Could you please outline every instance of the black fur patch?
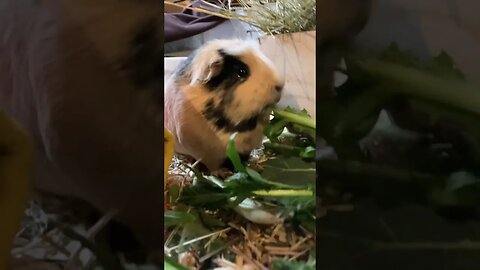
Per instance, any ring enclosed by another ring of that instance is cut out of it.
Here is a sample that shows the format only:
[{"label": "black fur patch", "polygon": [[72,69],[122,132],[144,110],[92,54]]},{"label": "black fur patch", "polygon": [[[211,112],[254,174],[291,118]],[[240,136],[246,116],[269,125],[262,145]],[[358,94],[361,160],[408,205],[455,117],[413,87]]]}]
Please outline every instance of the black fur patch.
[{"label": "black fur patch", "polygon": [[140,88],[149,87],[153,87],[161,90],[161,86],[163,78],[163,43],[160,37],[160,33],[162,29],[160,29],[160,22],[158,18],[151,18],[141,25],[136,29],[130,42],[127,54],[121,66],[122,70],[126,71],[133,83]]},{"label": "black fur patch", "polygon": [[216,107],[212,100],[207,104],[204,113],[207,119],[211,120],[218,129],[228,132],[245,132],[250,131],[256,128],[258,122],[259,116],[255,115],[243,120],[239,124],[234,124],[225,114],[224,108],[228,106],[236,106],[233,104],[235,90],[241,83],[247,80],[250,75],[250,68],[236,56],[230,55],[223,50],[219,50],[218,52],[223,59],[223,64],[219,73],[207,82],[207,88],[211,91],[219,91],[221,96],[221,102]]},{"label": "black fur patch", "polygon": [[256,128],[259,119],[259,115],[257,114],[253,116],[243,120],[239,123],[235,124],[226,116],[222,105],[216,107],[213,100],[209,100],[207,103],[203,112],[203,115],[215,125],[219,130],[223,130],[227,132],[245,132],[250,131]]},{"label": "black fur patch", "polygon": [[239,84],[243,82],[249,78],[250,72],[248,66],[237,57],[232,55],[227,54],[222,50],[217,51],[223,57],[223,63],[221,71],[207,82],[207,87],[211,90],[217,90],[232,91]]}]

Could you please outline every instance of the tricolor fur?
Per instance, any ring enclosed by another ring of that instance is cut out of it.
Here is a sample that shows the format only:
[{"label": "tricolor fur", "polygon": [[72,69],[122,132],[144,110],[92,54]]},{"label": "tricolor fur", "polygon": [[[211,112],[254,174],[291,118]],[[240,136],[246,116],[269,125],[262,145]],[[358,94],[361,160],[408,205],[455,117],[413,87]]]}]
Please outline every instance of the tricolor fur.
[{"label": "tricolor fur", "polygon": [[238,132],[235,143],[238,150],[242,156],[248,156],[253,149],[260,146],[262,142],[264,126],[271,109],[280,99],[284,83],[273,64],[259,49],[258,45],[254,41],[231,40],[214,40],[195,51],[177,70],[166,83],[165,94],[165,113],[164,117],[165,125],[175,135],[177,152],[189,155],[201,160],[209,169],[214,170],[222,166],[225,159],[225,151],[230,137],[233,133]]}]

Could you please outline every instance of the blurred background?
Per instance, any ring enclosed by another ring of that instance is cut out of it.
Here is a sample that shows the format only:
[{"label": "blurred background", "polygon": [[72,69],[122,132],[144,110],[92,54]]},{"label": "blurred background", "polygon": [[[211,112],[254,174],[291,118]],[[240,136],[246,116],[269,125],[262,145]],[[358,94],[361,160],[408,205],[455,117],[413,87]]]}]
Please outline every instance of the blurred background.
[{"label": "blurred background", "polygon": [[[338,159],[330,163],[323,161],[322,154],[329,153],[329,148],[318,149],[317,158],[322,159],[317,166],[320,186],[320,217],[317,221],[317,244],[319,265],[325,269],[477,269],[480,265],[480,225],[478,213],[478,162],[471,162],[468,152],[473,152],[474,160],[478,157],[474,141],[478,141],[479,135],[474,130],[478,122],[478,115],[471,121],[464,121],[470,114],[462,111],[454,118],[449,108],[440,106],[433,110],[427,109],[426,104],[415,106],[411,100],[432,100],[444,93],[440,84],[431,84],[431,92],[422,98],[414,96],[423,90],[413,82],[399,88],[412,90],[407,97],[401,95],[379,105],[382,95],[373,94],[349,103],[349,98],[337,98],[346,104],[342,109],[353,111],[335,119],[333,110],[318,108],[330,106],[328,102],[317,103],[317,116],[320,131],[329,117],[334,122],[342,120],[361,129],[363,118],[353,116],[375,107],[376,115],[369,120],[371,131],[353,135],[355,128],[347,128],[342,138],[336,141],[335,150],[345,149],[337,151]],[[381,59],[412,66],[420,62],[426,63],[422,68],[429,71],[432,66],[451,70],[445,73],[437,73],[436,77],[449,77],[440,75],[460,71],[473,92],[465,93],[445,79],[444,85],[454,86],[446,90],[451,100],[466,98],[479,105],[478,87],[480,83],[480,2],[467,0],[380,0],[376,1],[341,1],[344,5],[335,10],[341,19],[325,19],[325,25],[334,28],[342,23],[342,19],[367,16],[368,20],[362,29],[362,19],[351,19],[350,29],[358,29],[349,41],[382,55]],[[356,74],[355,82],[337,90],[351,93],[365,86],[366,75],[351,69],[350,75]],[[383,88],[397,88],[399,81],[406,82],[410,79],[396,70],[384,78]],[[429,180],[417,178],[411,174],[415,170],[434,175],[440,179],[431,179],[433,184],[423,188]],[[452,188],[447,192],[431,191],[432,185],[443,189],[450,185],[460,185],[459,189]],[[317,16],[324,6],[332,8],[332,2],[319,0]],[[317,66],[330,60],[326,53],[317,59]],[[430,138],[413,142],[405,138],[418,135]],[[355,16],[347,17],[348,8],[356,5]],[[371,4],[370,14],[361,7]],[[435,146],[445,149],[433,154]],[[466,134],[474,139],[457,139]],[[360,159],[354,153],[360,146]],[[319,131],[319,137],[329,132]],[[398,168],[394,173],[386,168]],[[319,79],[329,80],[328,74]],[[463,148],[458,145],[469,140]],[[367,167],[385,164],[386,167]],[[347,63],[346,70],[354,66]],[[445,143],[448,147],[442,148],[440,143]],[[354,159],[361,162],[357,163],[348,162]],[[447,177],[446,182],[442,182],[441,177]],[[393,80],[404,76],[404,80]],[[381,108],[385,114],[378,114]],[[465,174],[456,174],[452,174],[459,171]],[[372,74],[371,80],[377,80]],[[412,108],[417,112],[412,115]],[[396,45],[390,48],[393,41]]]}]

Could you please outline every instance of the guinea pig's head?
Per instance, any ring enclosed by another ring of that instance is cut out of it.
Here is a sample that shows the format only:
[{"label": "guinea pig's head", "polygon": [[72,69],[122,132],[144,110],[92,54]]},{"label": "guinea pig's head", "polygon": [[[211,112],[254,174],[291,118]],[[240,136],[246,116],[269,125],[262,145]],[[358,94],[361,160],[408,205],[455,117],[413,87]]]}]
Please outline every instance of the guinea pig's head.
[{"label": "guinea pig's head", "polygon": [[276,103],[280,100],[284,82],[271,61],[261,52],[257,43],[252,41],[232,40],[215,40],[208,43],[196,51],[191,58],[189,84],[201,90],[209,97],[205,101],[203,114],[219,126],[231,131],[247,131],[255,128],[258,121],[267,114]]}]

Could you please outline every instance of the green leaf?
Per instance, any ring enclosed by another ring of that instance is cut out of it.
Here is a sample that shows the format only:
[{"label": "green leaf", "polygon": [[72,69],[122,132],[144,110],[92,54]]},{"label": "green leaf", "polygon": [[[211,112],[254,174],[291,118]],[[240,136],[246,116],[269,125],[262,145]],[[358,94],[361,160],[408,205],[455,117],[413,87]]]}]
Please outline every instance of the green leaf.
[{"label": "green leaf", "polygon": [[174,203],[178,198],[180,194],[180,186],[177,184],[171,184],[169,188],[168,195],[168,200],[170,204]]},{"label": "green leaf", "polygon": [[275,158],[269,160],[262,164],[264,170],[261,174],[263,178],[270,179],[275,179],[276,182],[285,184],[294,185],[315,185],[316,169],[314,162],[304,162],[301,158],[297,157],[288,157],[278,156]]},{"label": "green leaf", "polygon": [[185,212],[175,211],[166,211],[164,214],[164,221],[165,227],[168,227],[176,225],[183,225],[187,223],[193,222],[197,221],[194,215]]},{"label": "green leaf", "polygon": [[226,194],[219,192],[208,192],[210,193],[192,194],[186,194],[182,195],[182,203],[192,206],[200,207],[204,207],[208,209],[217,209],[221,206],[226,204],[228,202],[229,196]]},{"label": "green leaf", "polygon": [[316,149],[314,147],[310,146],[309,146],[305,148],[299,153],[299,156],[304,159],[313,160],[315,159],[316,153]]},{"label": "green leaf", "polygon": [[307,196],[305,197],[314,196],[313,190],[308,189],[300,190],[294,189],[296,190],[280,189],[274,189],[270,190],[260,190],[254,191],[254,194],[258,196],[275,197],[300,197]]},{"label": "green leaf", "polygon": [[290,260],[282,259],[274,259],[272,262],[272,270],[315,270],[315,265],[308,265],[304,262],[288,261]]},{"label": "green leaf", "polygon": [[227,156],[231,161],[234,166],[235,170],[239,172],[245,172],[245,168],[241,161],[240,157],[236,149],[235,145],[234,140],[237,134],[238,133],[234,133],[230,138],[229,144],[228,145],[226,154]]},{"label": "green leaf", "polygon": [[253,195],[253,192],[259,190],[268,190],[276,188],[281,189],[299,189],[302,187],[296,186],[286,185],[278,182],[270,181],[262,177],[259,173],[252,169],[247,167],[246,170],[247,173],[237,173],[230,177],[225,180],[225,189],[231,197],[238,197],[234,205],[240,202],[244,199]]},{"label": "green leaf", "polygon": [[316,213],[316,197],[314,194],[311,196],[283,197],[271,198],[271,202],[272,201],[283,206],[283,211],[282,211],[284,215],[289,215],[293,212],[293,217],[288,221],[296,225],[300,225],[312,232],[315,232],[316,222],[314,217]]},{"label": "green leaf", "polygon": [[274,142],[278,142],[278,138],[282,133],[288,122],[287,120],[275,118],[270,121],[270,123],[265,127],[264,132],[265,136],[271,141]]},{"label": "green leaf", "polygon": [[167,270],[188,270],[188,269],[180,264],[172,258],[165,255],[164,260],[164,269]]},{"label": "green leaf", "polygon": [[458,69],[456,67],[453,60],[446,52],[442,51],[439,55],[434,58],[427,64],[425,69],[430,73],[439,77],[459,79],[464,79],[463,73]]},{"label": "green leaf", "polygon": [[[339,116],[334,129],[334,136],[338,138],[343,138],[357,127],[358,123],[370,117],[376,117],[378,113],[387,100],[393,95],[380,90],[386,86],[381,85],[363,92],[356,97],[349,101],[344,110]],[[371,127],[360,131],[365,136],[369,131]]]},{"label": "green leaf", "polygon": [[393,42],[394,43],[391,43],[389,47],[388,47],[380,54],[379,59],[382,60],[395,64],[412,67],[419,68],[421,67],[421,62],[419,58],[412,52],[410,51],[402,50],[399,48],[397,43]]},{"label": "green leaf", "polygon": [[205,212],[199,212],[199,216],[202,222],[205,226],[212,227],[224,227],[225,225],[225,223],[220,220],[213,215]]},{"label": "green leaf", "polygon": [[[225,180],[225,190],[232,196],[240,196],[243,198],[251,196],[253,191],[260,189],[270,189],[272,186],[266,183],[257,181],[253,179],[246,173],[237,173],[230,177]],[[246,168],[250,170],[252,169]]]},{"label": "green leaf", "polygon": [[[182,228],[180,235],[181,235],[180,240],[178,244],[182,244],[193,239],[212,233],[212,231],[203,226],[202,222],[195,222],[191,223],[188,223],[184,226]],[[198,250],[203,249],[204,243],[209,239],[205,239],[200,241],[197,241],[191,244],[182,246],[176,250],[177,254],[181,253],[185,251],[193,249],[194,250]]]},{"label": "green leaf", "polygon": [[204,207],[208,209],[217,209],[221,206],[227,204],[230,197],[227,193],[224,192],[223,188],[216,185],[203,178],[203,180],[199,179],[197,183],[194,185],[183,189],[182,194],[179,201],[184,204],[192,206],[200,207]]},{"label": "green leaf", "polygon": [[255,180],[260,185],[269,185],[271,189],[272,188],[278,188],[295,189],[299,189],[303,187],[289,185],[282,183],[278,181],[274,178],[270,178],[276,180],[272,181],[268,180],[256,171],[252,169],[247,167],[246,170],[251,179]]}]

